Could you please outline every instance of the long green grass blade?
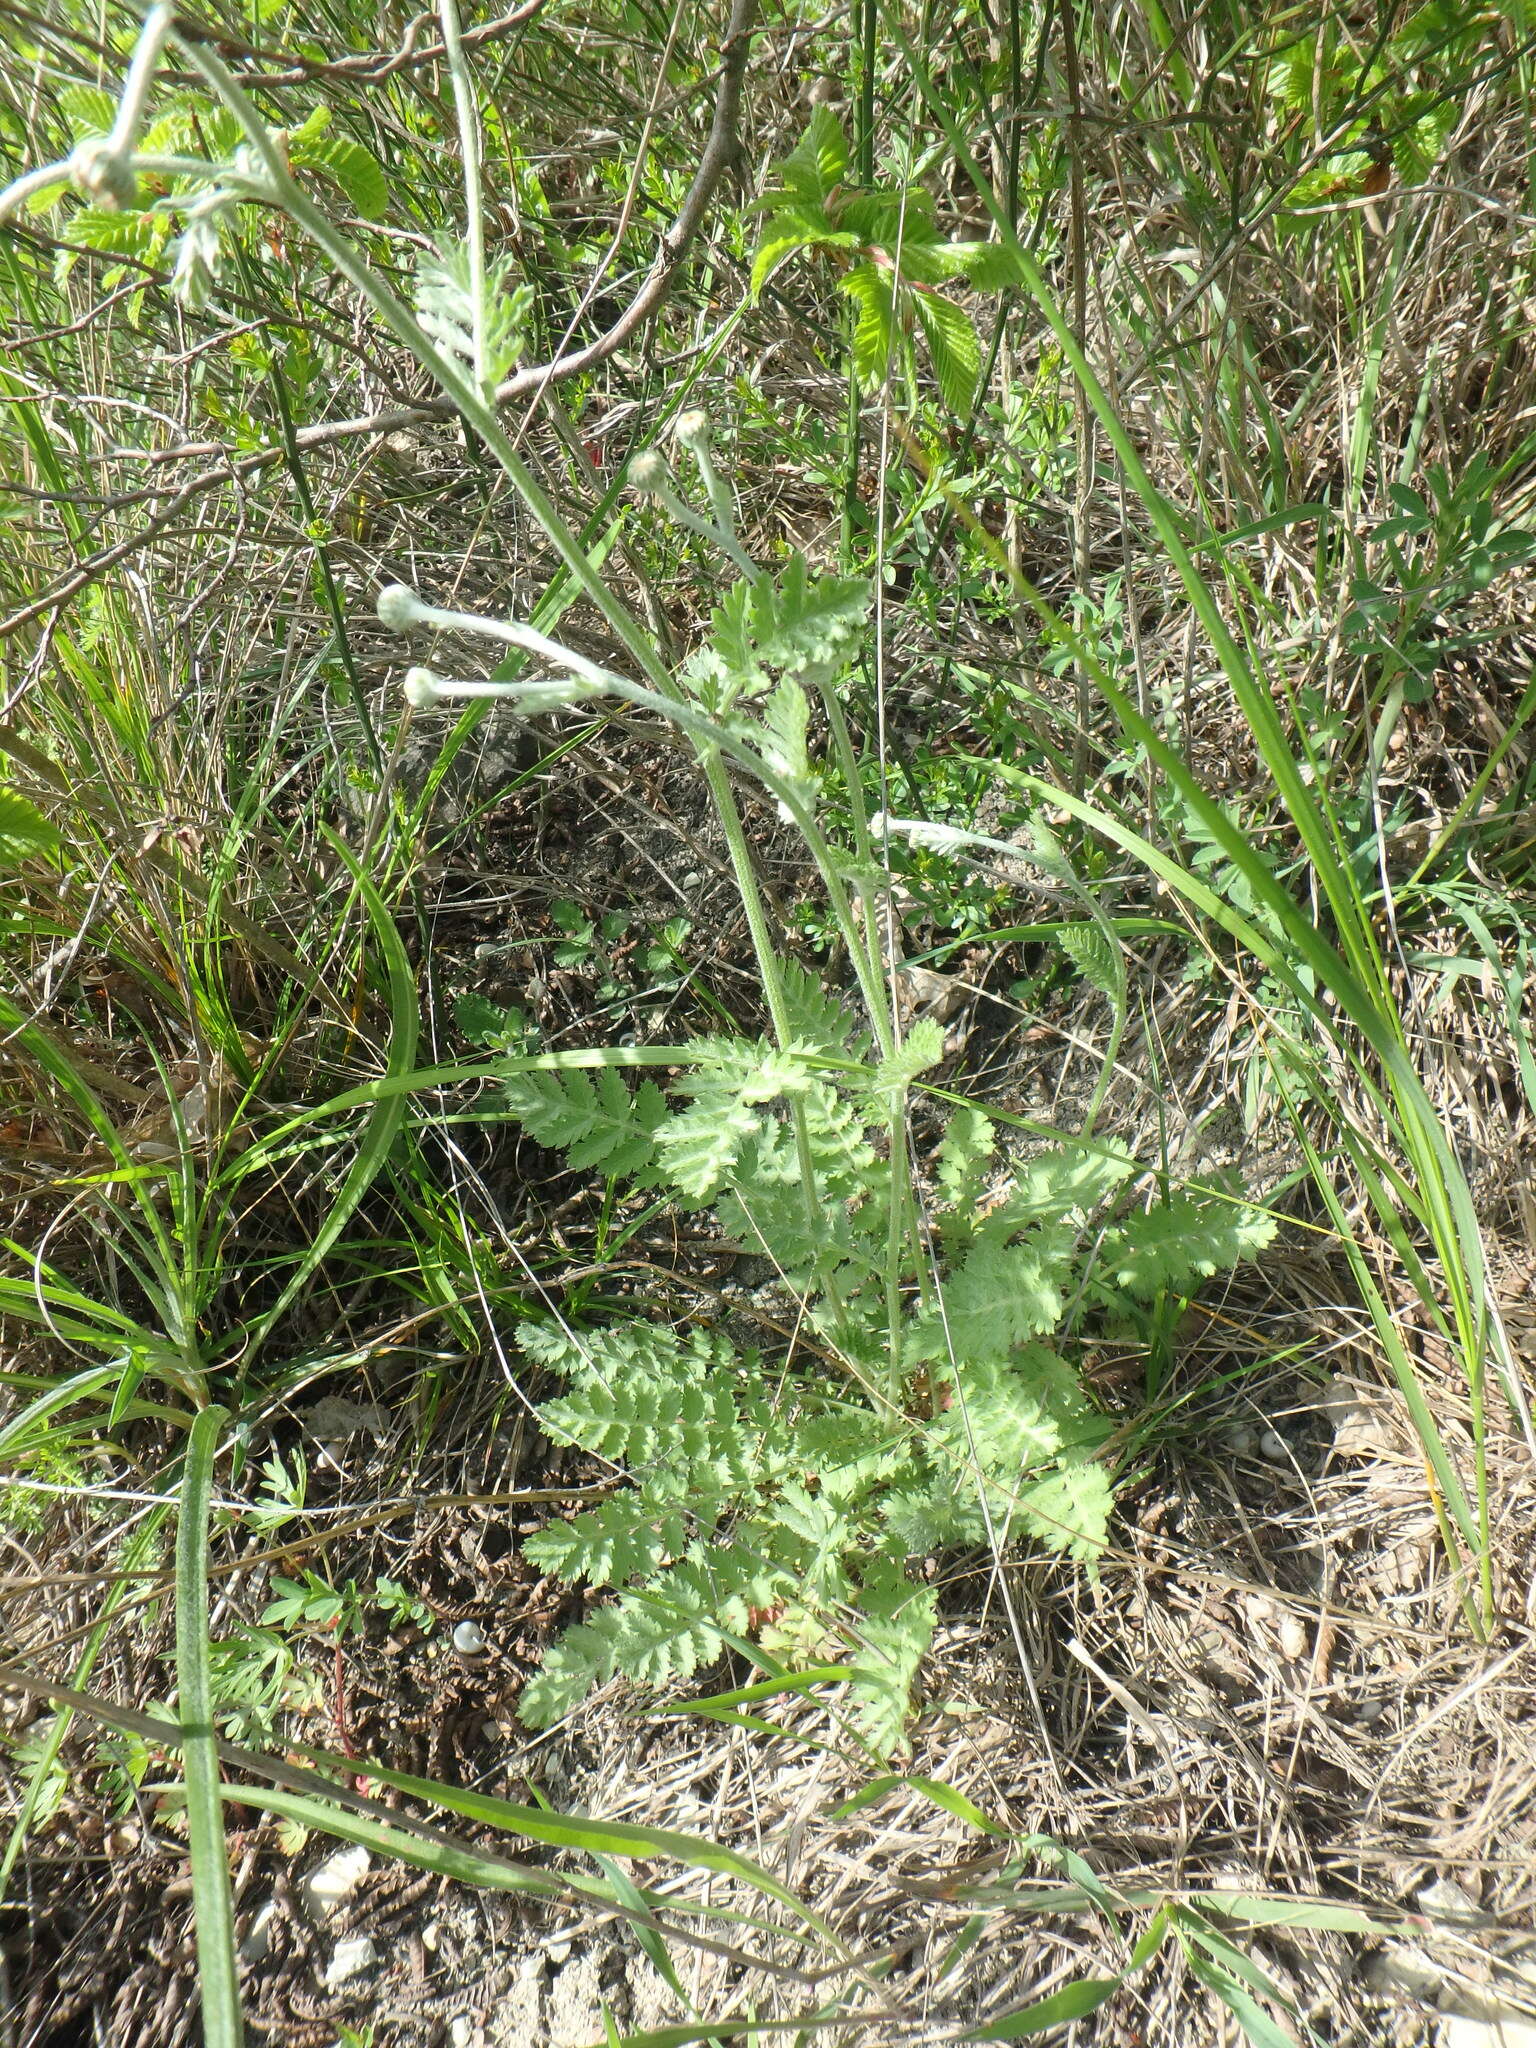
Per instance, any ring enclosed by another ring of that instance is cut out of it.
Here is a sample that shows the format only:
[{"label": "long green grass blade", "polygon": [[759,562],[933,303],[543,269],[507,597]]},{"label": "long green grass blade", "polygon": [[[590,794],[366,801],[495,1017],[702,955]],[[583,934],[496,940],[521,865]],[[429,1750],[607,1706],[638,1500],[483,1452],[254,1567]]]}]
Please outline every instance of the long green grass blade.
[{"label": "long green grass blade", "polygon": [[190,1432],[184,1461],[176,1544],[176,1658],[204,2040],[212,2048],[239,2048],[243,2038],[234,1922],[213,1711],[208,1625],[207,1537],[212,1471],[228,1412],[215,1403],[200,1412]]}]

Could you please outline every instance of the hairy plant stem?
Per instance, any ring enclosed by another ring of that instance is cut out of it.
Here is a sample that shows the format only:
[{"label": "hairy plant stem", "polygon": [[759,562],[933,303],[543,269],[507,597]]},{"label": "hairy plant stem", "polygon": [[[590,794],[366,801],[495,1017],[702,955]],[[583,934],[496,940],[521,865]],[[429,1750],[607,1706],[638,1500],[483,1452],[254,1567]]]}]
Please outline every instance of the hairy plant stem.
[{"label": "hairy plant stem", "polygon": [[480,143],[478,114],[474,90],[462,48],[458,10],[454,0],[440,0],[438,9],[459,129],[473,321],[474,379],[477,391],[489,397],[490,380],[486,353],[486,252],[480,172]]},{"label": "hairy plant stem", "polygon": [[[433,345],[410,308],[385,286],[347,238],[340,234],[300,189],[266,126],[225,65],[202,45],[177,39],[188,61],[234,112],[265,172],[263,181],[228,176],[229,188],[282,207],[363,297],[389,330],[437,381],[489,448],[570,572],[655,688],[639,693],[691,735],[725,834],[777,1040],[787,1046],[789,1033],[778,955],[763,907],[742,823],[724,770],[718,732],[688,711],[658,649],[637,619],[605,583],[578,541],[520,457],[484,391],[484,385]],[[835,920],[850,954],[883,1053],[890,1053],[894,1044],[882,978],[869,949],[870,918],[865,916],[861,931],[831,851],[804,805],[782,788],[775,790],[790,811],[820,871]],[[900,1236],[894,1225],[886,1281],[892,1354],[887,1363],[887,1389],[900,1388]],[[809,1219],[816,1222],[815,1187],[802,1109],[790,1103]],[[898,1134],[892,1129],[893,1180],[905,1155]],[[776,779],[754,755],[747,764],[772,789]],[[837,741],[846,771],[853,752],[844,725]],[[827,1278],[828,1297],[837,1303],[836,1286]],[[451,0],[444,0],[446,27]]]}]

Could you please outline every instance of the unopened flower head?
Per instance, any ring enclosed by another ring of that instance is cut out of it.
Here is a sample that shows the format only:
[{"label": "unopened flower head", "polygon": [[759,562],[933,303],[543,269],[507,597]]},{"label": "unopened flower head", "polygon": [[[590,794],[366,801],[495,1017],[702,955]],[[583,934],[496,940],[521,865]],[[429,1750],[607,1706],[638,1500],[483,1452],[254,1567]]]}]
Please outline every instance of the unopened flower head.
[{"label": "unopened flower head", "polygon": [[376,600],[376,614],[385,628],[397,633],[405,633],[420,621],[421,616],[427,609],[414,591],[402,583],[393,583],[381,589]]},{"label": "unopened flower head", "polygon": [[630,487],[642,495],[660,495],[669,489],[671,481],[669,468],[660,451],[653,448],[639,452],[628,464],[627,479]]},{"label": "unopened flower head", "polygon": [[707,413],[701,408],[690,408],[679,415],[674,425],[674,435],[679,444],[694,454],[708,451],[710,440],[710,423]]},{"label": "unopened flower head", "polygon": [[440,679],[430,670],[421,666],[414,666],[406,672],[403,683],[404,693],[409,704],[416,709],[433,709],[441,700]]}]

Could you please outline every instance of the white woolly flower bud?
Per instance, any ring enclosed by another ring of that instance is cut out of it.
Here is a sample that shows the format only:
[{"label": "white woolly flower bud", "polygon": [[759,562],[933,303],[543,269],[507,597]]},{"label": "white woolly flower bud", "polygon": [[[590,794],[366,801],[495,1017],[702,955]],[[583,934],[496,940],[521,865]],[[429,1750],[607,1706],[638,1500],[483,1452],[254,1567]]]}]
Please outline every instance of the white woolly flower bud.
[{"label": "white woolly flower bud", "polygon": [[710,420],[703,408],[690,408],[678,416],[673,428],[674,436],[678,443],[696,455],[708,451],[710,443]]},{"label": "white woolly flower bud", "polygon": [[414,709],[434,709],[443,697],[439,679],[431,670],[421,666],[414,666],[407,671],[403,681],[404,693],[407,701]]},{"label": "white woolly flower bud", "polygon": [[671,480],[668,465],[659,450],[652,448],[639,452],[628,464],[627,480],[630,487],[641,495],[661,495],[669,489]]},{"label": "white woolly flower bud", "polygon": [[402,583],[394,583],[383,587],[376,600],[376,614],[382,624],[391,632],[404,633],[417,623],[427,609],[413,590]]}]

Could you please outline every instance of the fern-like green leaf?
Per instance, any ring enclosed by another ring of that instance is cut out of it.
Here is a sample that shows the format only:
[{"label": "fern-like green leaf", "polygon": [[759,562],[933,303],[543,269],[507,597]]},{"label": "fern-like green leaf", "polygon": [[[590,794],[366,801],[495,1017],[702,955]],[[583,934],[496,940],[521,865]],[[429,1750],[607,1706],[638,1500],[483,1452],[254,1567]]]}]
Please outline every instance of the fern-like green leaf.
[{"label": "fern-like green leaf", "polygon": [[788,958],[781,963],[781,980],[790,1031],[795,1041],[804,1045],[809,1052],[836,1058],[862,1059],[868,1050],[868,1035],[859,1029],[841,997],[825,989],[816,975],[797,961]]},{"label": "fern-like green leaf", "polygon": [[541,1425],[554,1440],[573,1442],[597,1456],[642,1468],[655,1461],[691,1469],[702,1468],[721,1483],[746,1481],[746,1445],[742,1440],[729,1384],[705,1387],[692,1382],[686,1371],[672,1370],[648,1385],[627,1377],[606,1388],[596,1379],[577,1384],[565,1395],[542,1404],[538,1412]]},{"label": "fern-like green leaf", "polygon": [[800,1094],[811,1084],[804,1053],[794,1046],[780,1049],[767,1042],[716,1038],[694,1042],[695,1069],[679,1082],[677,1092],[693,1097],[690,1108],[675,1113],[654,1132],[659,1170],[687,1201],[699,1204],[714,1197],[731,1178],[746,1147],[772,1124],[760,1114],[760,1107],[783,1095]]},{"label": "fern-like green leaf", "polygon": [[654,1083],[644,1082],[632,1095],[619,1069],[602,1067],[593,1079],[586,1071],[550,1072],[536,1070],[508,1077],[502,1099],[536,1143],[565,1153],[574,1171],[599,1167],[607,1174],[641,1178],[654,1161],[656,1136],[667,1120],[666,1100]]},{"label": "fern-like green leaf", "polygon": [[658,1133],[658,1160],[666,1180],[690,1203],[701,1204],[715,1197],[731,1177],[744,1147],[759,1132],[759,1114],[724,1088],[717,1094],[703,1096],[689,1110],[673,1115]]},{"label": "fern-like green leaf", "polygon": [[922,1660],[931,1645],[938,1605],[933,1589],[912,1585],[898,1561],[888,1556],[876,1556],[867,1572],[859,1593],[859,1646],[849,1666],[855,1683],[851,1703],[858,1730],[882,1759],[907,1749],[906,1730],[912,1714],[912,1695]]},{"label": "fern-like green leaf", "polygon": [[1011,1492],[1027,1475],[1051,1469],[1064,1448],[1068,1432],[1089,1435],[1091,1414],[1069,1367],[1043,1344],[1023,1346],[1012,1363],[994,1357],[967,1362],[957,1370],[935,1374],[943,1398],[933,1424],[935,1442],[947,1448],[950,1463],[969,1471],[974,1479],[984,1476]]},{"label": "fern-like green leaf", "polygon": [[440,349],[467,365],[475,365],[477,326],[482,333],[485,381],[493,386],[510,372],[523,350],[525,327],[535,298],[531,287],[515,280],[515,264],[510,257],[500,257],[487,266],[481,304],[477,309],[468,247],[462,244],[447,244],[418,258],[415,311],[423,327]]},{"label": "fern-like green leaf", "polygon": [[761,749],[768,766],[793,786],[800,800],[810,805],[816,791],[808,748],[810,705],[803,686],[794,677],[785,677],[772,691],[763,707]]},{"label": "fern-like green leaf", "polygon": [[1111,1145],[1053,1147],[1041,1152],[1018,1171],[1013,1189],[984,1222],[985,1233],[993,1238],[1008,1237],[1025,1225],[1059,1219],[1074,1213],[1090,1215],[1136,1170],[1134,1158],[1122,1149]]},{"label": "fern-like green leaf", "polygon": [[866,1093],[883,1110],[907,1091],[918,1076],[940,1063],[944,1057],[945,1037],[943,1026],[932,1017],[919,1017],[911,1024],[902,1041],[889,1056],[883,1058],[868,1079]]},{"label": "fern-like green leaf", "polygon": [[988,1117],[968,1103],[956,1109],[951,1116],[937,1155],[937,1176],[941,1207],[957,1213],[961,1221],[968,1224],[986,1192],[996,1145],[996,1131]]},{"label": "fern-like green leaf", "polygon": [[977,1243],[943,1285],[943,1322],[936,1318],[929,1327],[938,1347],[932,1355],[942,1358],[951,1345],[957,1360],[997,1359],[1025,1341],[1056,1326],[1063,1309],[1062,1289],[1070,1264],[1073,1239],[1065,1228],[1039,1227],[1025,1244],[1005,1245],[988,1238]]},{"label": "fern-like green leaf", "polygon": [[878,1509],[893,1538],[907,1555],[922,1557],[984,1540],[986,1530],[975,1481],[956,1464],[946,1463],[929,1474],[925,1483],[893,1488],[881,1498]]},{"label": "fern-like green leaf", "polygon": [[1256,1256],[1273,1238],[1276,1226],[1273,1217],[1240,1203],[1180,1194],[1132,1218],[1106,1235],[1101,1249],[1102,1271],[1117,1287],[1139,1298],[1150,1298],[1163,1290],[1185,1291],[1198,1281]]},{"label": "fern-like green leaf", "polygon": [[841,1403],[802,1417],[795,1430],[794,1440],[805,1470],[815,1476],[822,1494],[829,1500],[846,1503],[863,1496],[877,1481],[903,1473],[910,1462],[910,1444],[898,1430],[868,1409]]},{"label": "fern-like green leaf", "polygon": [[736,583],[712,615],[711,652],[718,665],[733,678],[740,692],[759,693],[777,676],[813,682],[839,671],[857,651],[867,618],[870,596],[867,580],[811,573],[802,555],[795,554],[776,579],[765,572]]},{"label": "fern-like green leaf", "polygon": [[594,1687],[621,1673],[655,1688],[686,1681],[722,1654],[725,1641],[708,1617],[708,1597],[695,1586],[680,1582],[653,1596],[639,1590],[621,1595],[616,1604],[599,1610],[589,1621],[572,1626],[545,1656],[540,1672],[523,1691],[517,1711],[527,1725],[536,1729],[548,1727],[575,1708]]},{"label": "fern-like green leaf", "polygon": [[711,1523],[719,1502],[702,1495],[690,1503],[660,1501],[644,1491],[625,1491],[567,1522],[554,1521],[525,1540],[522,1553],[541,1571],[556,1572],[566,1581],[620,1586],[630,1579],[656,1571],[668,1558],[682,1555],[692,1539],[691,1520],[695,1514]]},{"label": "fern-like green leaf", "polygon": [[683,1336],[665,1326],[634,1323],[578,1335],[549,1324],[524,1323],[517,1334],[524,1353],[568,1378],[567,1392],[538,1409],[541,1424],[558,1441],[571,1442],[596,1455],[642,1469],[654,1464],[665,1471],[665,1483],[650,1486],[651,1497],[662,1503],[685,1486],[709,1498],[750,1489],[775,1472],[781,1462],[780,1433],[755,1352],[737,1352],[724,1335],[694,1326]]},{"label": "fern-like green leaf", "polygon": [[1016,1498],[1016,1525],[1048,1550],[1090,1562],[1102,1556],[1107,1541],[1113,1498],[1110,1475],[1101,1464],[1087,1458],[1064,1461],[1053,1474],[1023,1487]]},{"label": "fern-like green leaf", "polygon": [[1105,995],[1115,999],[1121,988],[1121,969],[1108,934],[1093,921],[1071,924],[1057,934],[1057,944],[1085,980]]}]

